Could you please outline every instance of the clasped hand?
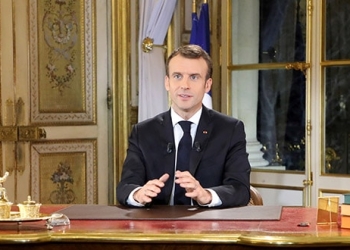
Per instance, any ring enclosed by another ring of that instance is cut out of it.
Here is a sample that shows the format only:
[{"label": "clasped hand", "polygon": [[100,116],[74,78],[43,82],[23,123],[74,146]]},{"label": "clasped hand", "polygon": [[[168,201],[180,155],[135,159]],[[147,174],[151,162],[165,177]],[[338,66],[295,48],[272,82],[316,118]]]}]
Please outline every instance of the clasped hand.
[{"label": "clasped hand", "polygon": [[[204,189],[196,179],[187,171],[182,172],[177,170],[175,173],[175,183],[180,185],[181,187],[186,189],[185,195],[190,198],[196,201],[201,205],[205,205],[210,203],[212,199],[211,194],[208,190]],[[149,181],[141,188],[134,193],[134,198],[138,203],[145,204],[149,203],[160,193],[162,188],[164,187],[165,183],[169,178],[169,174],[164,174],[158,179],[154,179]]]}]

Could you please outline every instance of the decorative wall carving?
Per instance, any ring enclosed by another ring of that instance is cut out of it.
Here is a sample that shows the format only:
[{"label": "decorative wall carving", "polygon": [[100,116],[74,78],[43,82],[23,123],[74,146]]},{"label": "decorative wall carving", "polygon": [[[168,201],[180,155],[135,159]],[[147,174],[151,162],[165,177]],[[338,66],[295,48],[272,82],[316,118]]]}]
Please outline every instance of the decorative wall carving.
[{"label": "decorative wall carving", "polygon": [[31,146],[31,193],[33,199],[46,204],[92,204],[97,203],[97,183],[96,150],[96,140],[84,140],[82,141],[71,141],[43,142],[33,143]]},{"label": "decorative wall carving", "polygon": [[75,1],[71,0],[49,1],[42,1],[34,0],[30,2],[29,12],[30,32],[30,65],[31,77],[30,81],[31,95],[31,122],[43,124],[96,124],[96,87],[94,58],[95,44],[94,30],[95,28],[95,10],[94,1],[90,0],[83,0]]}]

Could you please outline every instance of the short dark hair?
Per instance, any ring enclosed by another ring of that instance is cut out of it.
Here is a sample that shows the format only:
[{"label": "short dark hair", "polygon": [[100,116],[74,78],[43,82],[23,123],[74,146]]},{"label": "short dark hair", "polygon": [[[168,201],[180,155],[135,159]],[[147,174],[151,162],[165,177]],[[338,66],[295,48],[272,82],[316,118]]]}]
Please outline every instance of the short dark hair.
[{"label": "short dark hair", "polygon": [[166,74],[169,78],[169,63],[173,57],[179,55],[185,58],[192,59],[197,59],[202,58],[204,59],[206,63],[208,68],[206,76],[206,80],[212,77],[213,65],[212,60],[208,53],[198,45],[188,44],[190,45],[185,45],[178,48],[171,53],[171,54],[168,58],[166,64]]}]

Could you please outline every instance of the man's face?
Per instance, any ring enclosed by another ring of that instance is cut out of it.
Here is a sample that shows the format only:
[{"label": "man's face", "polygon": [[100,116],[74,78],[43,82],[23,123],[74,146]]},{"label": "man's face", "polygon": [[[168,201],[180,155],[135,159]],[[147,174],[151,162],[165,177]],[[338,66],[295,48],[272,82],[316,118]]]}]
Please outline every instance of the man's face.
[{"label": "man's face", "polygon": [[204,94],[210,90],[212,83],[212,78],[206,80],[206,74],[208,69],[205,61],[203,58],[195,59],[190,59],[177,55],[169,61],[169,77],[166,76],[165,81],[165,87],[169,94],[172,101],[172,106],[176,113],[187,120],[189,118],[201,108]]}]

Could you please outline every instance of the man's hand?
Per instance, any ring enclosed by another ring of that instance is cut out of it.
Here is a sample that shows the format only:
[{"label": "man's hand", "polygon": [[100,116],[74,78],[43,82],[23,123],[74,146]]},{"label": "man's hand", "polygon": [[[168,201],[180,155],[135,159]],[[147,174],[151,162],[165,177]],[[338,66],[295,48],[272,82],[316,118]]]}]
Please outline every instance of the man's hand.
[{"label": "man's hand", "polygon": [[135,192],[133,196],[134,200],[141,204],[145,205],[146,204],[151,202],[153,198],[157,196],[161,191],[161,188],[163,188],[165,184],[164,183],[168,180],[169,176],[169,174],[164,174],[158,179],[151,180],[146,183],[143,187]]},{"label": "man's hand", "polygon": [[212,197],[210,192],[202,187],[198,181],[187,171],[182,172],[180,171],[176,171],[175,176],[175,183],[179,184],[181,187],[186,189],[186,194],[185,192],[186,197],[189,197],[196,201],[201,205],[205,205],[209,204],[212,200]]}]

